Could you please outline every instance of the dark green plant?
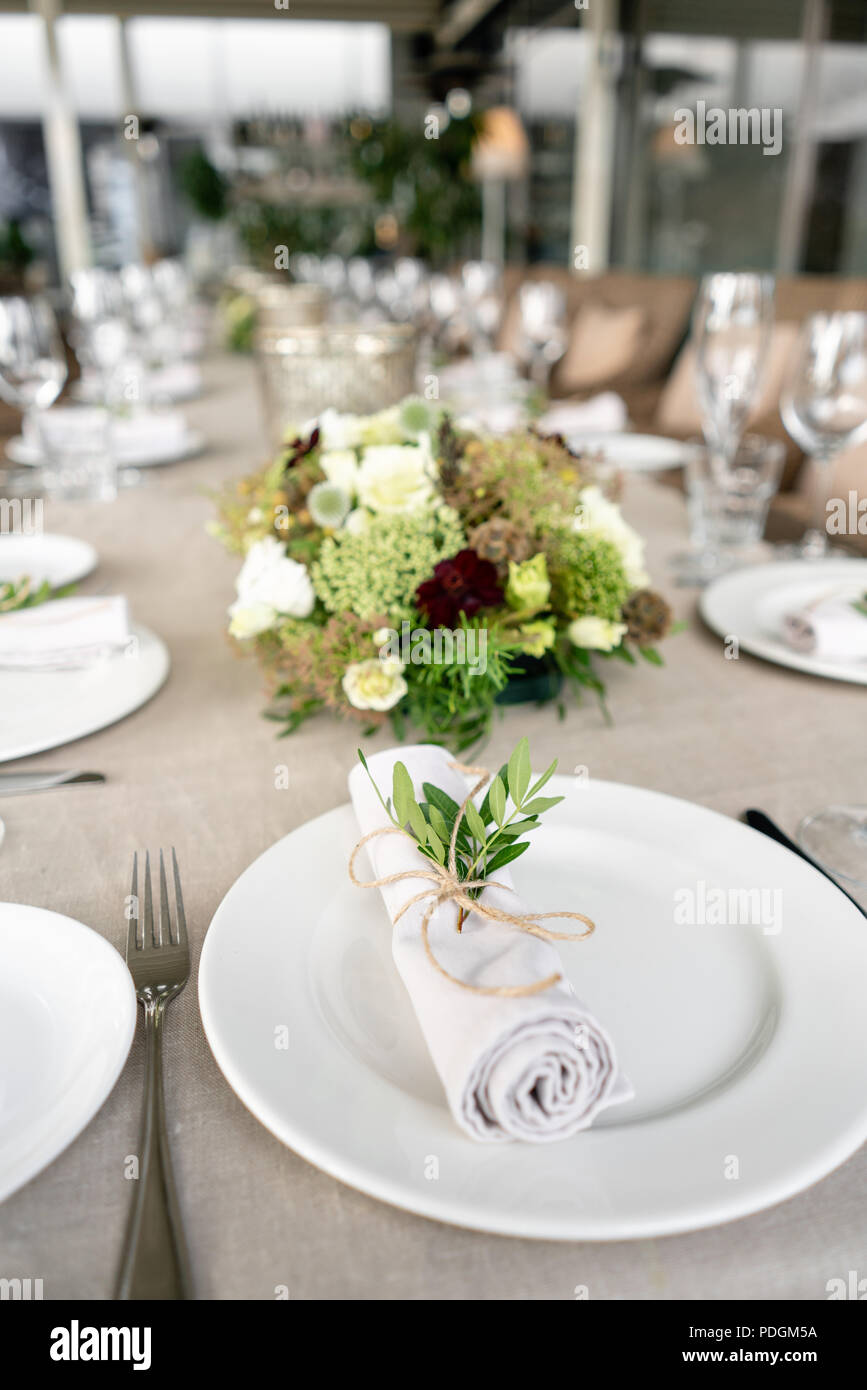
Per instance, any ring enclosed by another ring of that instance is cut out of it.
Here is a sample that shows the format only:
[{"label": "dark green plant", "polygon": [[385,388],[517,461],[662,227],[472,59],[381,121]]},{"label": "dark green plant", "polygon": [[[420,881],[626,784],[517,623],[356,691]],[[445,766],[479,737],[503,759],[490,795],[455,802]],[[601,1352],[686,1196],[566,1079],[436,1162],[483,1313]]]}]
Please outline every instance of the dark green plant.
[{"label": "dark green plant", "polygon": [[210,221],[221,221],[228,211],[228,182],[208,158],[202,149],[197,149],[186,156],[179,168],[179,184],[182,192],[199,216]]}]

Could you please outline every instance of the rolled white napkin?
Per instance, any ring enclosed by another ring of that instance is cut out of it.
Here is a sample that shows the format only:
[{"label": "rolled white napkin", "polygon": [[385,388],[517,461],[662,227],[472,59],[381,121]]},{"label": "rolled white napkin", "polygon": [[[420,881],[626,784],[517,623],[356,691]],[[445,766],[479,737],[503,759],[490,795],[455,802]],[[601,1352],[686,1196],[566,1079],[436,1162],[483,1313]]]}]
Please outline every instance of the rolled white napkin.
[{"label": "rolled white napkin", "polygon": [[[602,1108],[630,1099],[633,1090],[619,1071],[610,1037],[563,980],[536,995],[516,997],[476,994],[443,977],[426,958],[420,928],[428,902],[410,907],[392,929],[393,959],[407,989],[454,1118],[465,1132],[477,1140],[545,1142],[565,1138],[589,1126]],[[447,971],[470,984],[488,986],[530,984],[561,971],[560,959],[552,945],[520,930],[471,914],[457,934],[455,905],[447,902],[434,911],[428,935],[434,955]],[[422,783],[430,781],[461,803],[468,789],[443,750],[429,744],[387,750],[369,757],[369,769],[384,797],[390,794],[394,763],[404,761],[419,800],[423,800]],[[367,842],[374,879],[428,864],[408,838],[392,834]],[[361,835],[390,824],[364,769],[359,765],[350,773],[349,788]],[[511,888],[511,878],[504,869],[483,893],[483,901],[519,916],[527,910]],[[408,899],[429,885],[422,879],[409,879],[380,889],[391,920]]]},{"label": "rolled white napkin", "polygon": [[58,669],[89,664],[123,647],[129,638],[129,624],[126,600],[121,596],[106,597],[74,597],[59,599],[0,615],[0,666],[7,668]]},{"label": "rolled white napkin", "polygon": [[568,436],[572,434],[622,432],[628,427],[628,412],[623,399],[612,390],[598,394],[583,402],[557,402],[537,421],[537,428],[544,434],[556,433]]},{"label": "rolled white napkin", "polygon": [[812,606],[784,615],[783,632],[786,643],[795,651],[821,659],[855,662],[867,658],[867,617],[853,606],[853,600],[840,597],[829,597]]}]

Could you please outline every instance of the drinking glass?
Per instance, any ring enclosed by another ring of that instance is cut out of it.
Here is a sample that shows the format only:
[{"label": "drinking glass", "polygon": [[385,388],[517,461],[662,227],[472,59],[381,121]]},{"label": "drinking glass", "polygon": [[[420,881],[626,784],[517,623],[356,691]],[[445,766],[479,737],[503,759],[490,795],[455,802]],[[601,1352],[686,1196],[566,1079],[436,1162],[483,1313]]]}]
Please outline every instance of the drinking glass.
[{"label": "drinking glass", "polygon": [[798,828],[798,840],[804,850],[832,874],[860,886],[867,886],[867,806],[849,805],[834,805],[805,817]]},{"label": "drinking glass", "polygon": [[763,535],[770,501],[779,486],[785,454],[783,442],[748,434],[737,446],[731,459],[712,448],[695,441],[690,444],[685,465],[685,473],[691,549],[674,557],[672,562],[680,585],[702,586],[727,570],[741,558],[744,552],[758,544]]},{"label": "drinking glass", "polygon": [[814,315],[806,321],[785,381],[781,399],[781,415],[787,431],[808,456],[812,467],[812,502],[813,522],[797,548],[797,554],[806,559],[823,558],[828,552],[826,517],[826,492],[831,460],[844,448],[867,439],[867,314],[854,312]]},{"label": "drinking glass", "polygon": [[519,299],[521,334],[529,357],[531,377],[536,384],[546,390],[552,369],[565,350],[567,341],[565,320],[566,312],[565,294],[551,281],[526,281],[520,288]]},{"label": "drinking glass", "polygon": [[733,456],[756,398],[770,342],[774,308],[774,282],[772,276],[750,273],[716,273],[705,277],[701,285],[693,318],[692,334],[696,352],[696,381],[706,443],[730,460]]},{"label": "drinking glass", "polygon": [[111,418],[108,411],[95,407],[71,407],[40,413],[37,423],[42,458],[41,483],[47,495],[61,499],[112,501],[117,495],[117,468],[111,433]]},{"label": "drinking glass", "polygon": [[0,297],[0,396],[22,411],[26,419],[35,420],[39,412],[48,408],[58,397],[67,377],[66,359],[55,315],[49,303],[41,298]]}]

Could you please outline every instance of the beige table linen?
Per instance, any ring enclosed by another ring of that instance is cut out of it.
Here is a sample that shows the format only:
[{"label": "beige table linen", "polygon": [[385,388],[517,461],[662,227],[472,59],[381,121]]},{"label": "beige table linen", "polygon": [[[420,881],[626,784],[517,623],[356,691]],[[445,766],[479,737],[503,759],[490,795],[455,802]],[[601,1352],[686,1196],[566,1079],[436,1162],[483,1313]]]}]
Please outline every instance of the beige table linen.
[{"label": "beige table linen", "polygon": [[[86,768],[104,771],[109,783],[0,800],[7,837],[0,853],[0,896],[78,917],[120,946],[124,937],[123,902],[133,848],[176,846],[196,958],[212,914],[234,880],[258,854],[291,829],[344,801],[358,730],[323,716],[282,742],[261,716],[262,689],[257,667],[237,657],[223,631],[238,563],[204,533],[212,509],[206,490],[258,463],[264,441],[250,362],[219,357],[206,365],[206,395],[188,408],[192,424],[205,430],[212,445],[200,459],[147,473],[142,488],[124,492],[114,505],[47,503],[45,529],[81,536],[97,546],[101,567],[81,588],[125,593],[134,615],[168,641],[173,665],[167,685],[142,711],[92,737],[5,768]],[[292,1299],[573,1299],[582,1285],[593,1299],[824,1299],[829,1278],[867,1275],[867,1153],[862,1151],[825,1181],[779,1207],[724,1227],[671,1238],[604,1245],[520,1241],[463,1231],[392,1209],[333,1181],[282,1146],[250,1115],[222,1077],[203,1038],[194,979],[169,1015],[166,1043],[168,1116],[180,1196],[199,1296],[214,1299],[273,1299],[286,1287]],[[521,732],[528,734],[539,767],[558,756],[561,767],[686,797],[733,816],[758,804],[791,831],[805,812],[829,802],[867,800],[864,688],[810,678],[748,657],[731,661],[695,616],[695,596],[668,587],[665,560],[684,540],[684,502],[676,491],[634,478],[626,487],[626,514],[648,534],[651,568],[690,628],[667,642],[665,669],[608,667],[613,727],[606,726],[590,698],[561,724],[551,710],[513,708],[496,728],[484,760],[497,767]],[[102,1111],[61,1157],[0,1207],[0,1276],[42,1278],[46,1297],[110,1298],[131,1194],[123,1164],[137,1149],[143,1061],[140,1036],[121,1079]],[[275,786],[288,765],[288,790]],[[387,730],[372,745],[388,746]]]}]

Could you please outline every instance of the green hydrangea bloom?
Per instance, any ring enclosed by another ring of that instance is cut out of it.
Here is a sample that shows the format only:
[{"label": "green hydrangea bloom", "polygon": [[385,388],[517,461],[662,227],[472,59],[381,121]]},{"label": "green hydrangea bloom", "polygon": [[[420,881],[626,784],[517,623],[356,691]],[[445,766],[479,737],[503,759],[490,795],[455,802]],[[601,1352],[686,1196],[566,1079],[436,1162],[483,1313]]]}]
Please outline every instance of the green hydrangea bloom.
[{"label": "green hydrangea bloom", "polygon": [[397,622],[412,617],[415,610],[414,595],[419,584],[430,576],[438,560],[453,556],[466,544],[456,511],[443,506],[436,511],[373,517],[362,532],[341,531],[324,541],[311,571],[311,579],[317,596],[329,612],[352,612],[362,619],[387,615]]},{"label": "green hydrangea bloom", "polygon": [[546,549],[552,589],[551,602],[556,611],[570,618],[592,615],[609,621],[618,620],[630,590],[619,551],[613,543],[590,533],[562,529],[548,538]]}]

